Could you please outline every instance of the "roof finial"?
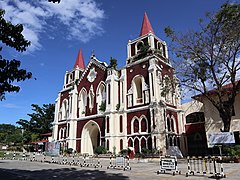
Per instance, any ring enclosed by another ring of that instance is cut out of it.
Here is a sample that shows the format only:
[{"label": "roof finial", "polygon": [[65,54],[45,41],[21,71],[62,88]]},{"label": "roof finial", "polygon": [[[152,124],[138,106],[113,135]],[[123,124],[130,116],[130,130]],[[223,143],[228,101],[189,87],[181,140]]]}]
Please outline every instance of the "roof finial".
[{"label": "roof finial", "polygon": [[95,57],[94,50],[92,50],[92,53],[91,58],[94,58]]}]

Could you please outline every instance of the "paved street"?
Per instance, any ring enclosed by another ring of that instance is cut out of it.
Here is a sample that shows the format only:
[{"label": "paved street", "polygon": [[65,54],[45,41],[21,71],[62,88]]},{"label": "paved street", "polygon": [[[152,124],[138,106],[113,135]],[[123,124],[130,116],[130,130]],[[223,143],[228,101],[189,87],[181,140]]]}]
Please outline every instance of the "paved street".
[{"label": "paved street", "polygon": [[[53,179],[63,180],[80,179],[82,180],[87,179],[118,179],[141,180],[164,179],[197,179],[202,180],[207,179],[211,176],[210,174],[204,175],[197,175],[186,177],[185,175],[187,171],[187,164],[186,160],[179,160],[178,167],[181,173],[174,176],[170,173],[162,174],[158,174],[156,173],[159,168],[159,164],[158,160],[150,160],[147,162],[140,162],[137,160],[131,160],[130,165],[132,169],[128,171],[124,171],[120,169],[106,169],[109,164],[109,159],[101,159],[102,168],[78,167],[79,166],[62,165],[45,163],[15,160],[0,160],[0,180],[40,180],[44,179],[48,180]],[[240,163],[231,163],[227,164],[223,164],[225,174],[227,175],[226,179],[236,180],[240,180],[239,168],[240,170]]]}]

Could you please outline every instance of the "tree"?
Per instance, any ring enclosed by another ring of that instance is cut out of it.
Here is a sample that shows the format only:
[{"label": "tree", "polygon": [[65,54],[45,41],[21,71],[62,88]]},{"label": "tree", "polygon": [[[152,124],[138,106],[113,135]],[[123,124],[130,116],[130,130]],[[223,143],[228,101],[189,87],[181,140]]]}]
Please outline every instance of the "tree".
[{"label": "tree", "polygon": [[[223,131],[230,131],[231,119],[234,109],[235,98],[240,89],[240,82],[237,78],[237,73],[239,73],[240,67],[240,59],[239,55],[240,47],[240,4],[232,4],[224,3],[216,14],[208,13],[206,15],[205,23],[200,18],[200,31],[195,32],[191,31],[185,34],[176,33],[169,27],[165,28],[165,32],[172,40],[172,50],[181,60],[177,62],[176,69],[181,82],[182,87],[186,87],[194,90],[202,94],[200,95],[212,103],[213,106],[217,109],[222,120],[224,127]],[[223,86],[230,83],[229,89]]]},{"label": "tree", "polygon": [[110,59],[110,63],[109,67],[115,69],[116,71],[117,67],[117,60],[111,57]]},{"label": "tree", "polygon": [[147,43],[148,44],[140,44],[140,49],[139,47],[138,56],[137,54],[136,59],[140,59],[146,57],[147,53],[148,54],[150,47],[151,46]]},{"label": "tree", "polygon": [[9,124],[0,124],[0,143],[6,144],[8,145],[13,144],[22,143],[22,134],[21,129],[13,125]]},{"label": "tree", "polygon": [[54,104],[43,104],[43,107],[39,107],[38,105],[34,104],[32,104],[32,110],[35,112],[27,115],[31,117],[29,121],[27,120],[21,119],[15,123],[19,124],[24,131],[23,138],[24,136],[24,142],[28,142],[33,140],[32,137],[40,137],[41,134],[48,133],[52,131],[52,123],[54,119],[54,112],[55,108]]},{"label": "tree", "polygon": [[[21,62],[15,59],[11,60],[4,59],[1,54],[0,54],[0,100],[6,99],[5,98],[5,92],[19,92],[20,88],[19,86],[13,84],[14,81],[24,81],[25,79],[29,79],[32,77],[32,73],[28,72],[24,69],[20,69],[20,66]],[[8,46],[15,49],[16,51],[21,52],[26,51],[26,49],[30,44],[30,42],[24,38],[23,34],[22,36],[23,26],[20,24],[14,25],[10,22],[6,21],[4,18],[5,11],[1,9],[0,10],[0,41],[7,46]],[[1,53],[2,49],[2,47],[0,47],[0,53]]]}]

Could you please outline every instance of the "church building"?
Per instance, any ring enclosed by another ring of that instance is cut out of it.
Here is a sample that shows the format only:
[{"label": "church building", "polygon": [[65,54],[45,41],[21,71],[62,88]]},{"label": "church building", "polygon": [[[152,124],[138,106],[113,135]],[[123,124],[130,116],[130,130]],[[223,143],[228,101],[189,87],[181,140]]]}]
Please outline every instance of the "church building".
[{"label": "church building", "polygon": [[56,101],[55,112],[55,117],[53,125],[53,140],[60,142],[62,150],[70,148],[79,153],[85,153],[94,154],[95,150],[98,146],[103,146],[109,151],[116,154],[123,149],[133,147],[135,152],[140,152],[145,148],[150,150],[155,149],[160,150],[164,155],[170,147],[178,147],[184,151],[184,141],[182,137],[184,130],[183,115],[180,102],[180,93],[178,87],[178,80],[168,57],[167,43],[156,36],[146,13],[145,12],[139,37],[128,42],[126,63],[123,68],[117,69],[115,59],[111,59],[109,65],[98,59],[93,53],[87,65],[85,65],[81,48],[79,52],[72,70],[66,72],[64,79],[64,84],[62,89],[58,94]]}]

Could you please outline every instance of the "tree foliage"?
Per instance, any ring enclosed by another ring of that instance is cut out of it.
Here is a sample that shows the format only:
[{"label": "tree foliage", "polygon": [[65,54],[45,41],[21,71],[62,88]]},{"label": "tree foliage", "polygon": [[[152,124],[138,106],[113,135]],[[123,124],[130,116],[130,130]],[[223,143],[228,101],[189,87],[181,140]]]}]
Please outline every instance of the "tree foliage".
[{"label": "tree foliage", "polygon": [[0,143],[8,145],[13,144],[22,143],[22,133],[21,129],[13,125],[9,124],[0,124]]},{"label": "tree foliage", "polygon": [[137,58],[140,59],[146,57],[149,51],[150,46],[147,42],[147,44],[140,44],[140,47]]},{"label": "tree foliage", "polygon": [[[19,86],[13,84],[14,81],[24,81],[25,79],[29,79],[32,77],[32,73],[28,72],[24,69],[20,69],[20,65],[21,63],[20,61],[15,59],[11,60],[4,59],[0,53],[0,99],[2,101],[5,97],[5,92],[19,92],[20,88]],[[5,45],[15,49],[16,51],[21,52],[26,51],[26,49],[30,44],[30,42],[24,38],[23,34],[22,36],[23,26],[20,24],[14,25],[10,22],[6,21],[4,18],[5,11],[1,9],[0,10],[0,41]],[[2,47],[0,47],[0,52],[1,54],[2,52]]]},{"label": "tree foliage", "polygon": [[109,67],[115,69],[116,71],[117,68],[117,64],[118,66],[117,61],[116,59],[111,57],[110,59],[110,63]]},{"label": "tree foliage", "polygon": [[[237,78],[237,74],[240,70],[240,59],[239,55],[240,47],[240,4],[232,4],[224,3],[216,14],[208,13],[207,12],[205,20],[200,20],[201,30],[197,32],[191,31],[185,34],[176,33],[169,27],[165,28],[165,33],[173,40],[172,49],[181,60],[176,65],[178,75],[181,80],[181,85],[199,92],[204,97],[208,99],[218,111],[223,121],[224,127],[223,131],[230,131],[231,118],[234,111],[234,106],[235,98],[240,89],[240,82]],[[224,85],[228,84],[230,82],[230,88],[226,88]],[[208,93],[210,89],[212,93]]]},{"label": "tree foliage", "polygon": [[38,105],[34,104],[32,104],[32,110],[35,112],[27,115],[30,116],[30,120],[28,120],[20,119],[19,121],[15,122],[20,125],[23,130],[24,128],[24,135],[23,133],[24,138],[24,142],[28,142],[37,140],[40,136],[41,134],[48,133],[52,131],[52,123],[54,119],[54,112],[55,108],[54,104],[43,104],[43,107],[39,107]]}]

